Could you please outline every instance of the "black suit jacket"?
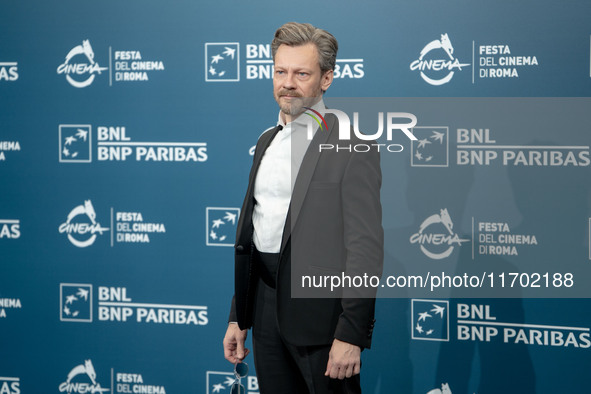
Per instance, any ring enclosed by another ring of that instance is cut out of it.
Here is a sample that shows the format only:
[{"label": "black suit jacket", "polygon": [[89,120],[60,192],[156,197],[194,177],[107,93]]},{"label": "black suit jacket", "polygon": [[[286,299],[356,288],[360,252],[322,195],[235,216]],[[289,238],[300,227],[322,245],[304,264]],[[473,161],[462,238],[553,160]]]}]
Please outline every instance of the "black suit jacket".
[{"label": "black suit jacket", "polygon": [[[297,346],[306,346],[330,344],[334,338],[366,348],[370,348],[374,322],[375,289],[348,289],[331,292],[326,289],[308,289],[303,291],[309,295],[321,295],[322,298],[292,298],[292,286],[299,286],[302,275],[318,276],[335,275],[381,275],[383,258],[383,235],[380,198],[381,176],[379,154],[376,149],[366,152],[326,150],[319,152],[320,143],[345,146],[352,144],[371,144],[371,141],[360,141],[354,137],[349,141],[338,141],[338,121],[334,115],[326,115],[328,130],[318,130],[305,154],[295,184],[283,234],[277,276],[277,314],[279,329],[284,339]],[[251,259],[254,251],[252,215],[255,201],[253,194],[256,175],[265,151],[279,130],[276,126],[264,133],[257,143],[246,194],[238,223],[235,250],[235,291],[230,314],[230,321],[237,321],[241,329],[251,328],[253,320],[255,293],[259,277],[257,268]],[[302,289],[295,289],[301,295]]]}]

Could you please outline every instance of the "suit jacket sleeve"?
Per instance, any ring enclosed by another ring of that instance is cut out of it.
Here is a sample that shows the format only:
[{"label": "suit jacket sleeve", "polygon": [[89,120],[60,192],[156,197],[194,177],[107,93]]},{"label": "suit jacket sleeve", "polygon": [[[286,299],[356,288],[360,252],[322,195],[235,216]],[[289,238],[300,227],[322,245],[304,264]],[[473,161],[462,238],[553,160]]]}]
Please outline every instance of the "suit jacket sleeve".
[{"label": "suit jacket sleeve", "polygon": [[228,319],[228,322],[237,322],[236,304],[235,300],[235,296],[233,296],[231,302],[230,311]]},{"label": "suit jacket sleeve", "polygon": [[[381,175],[379,152],[375,151],[352,154],[344,173],[341,192],[342,196],[345,246],[347,254],[345,272],[348,276],[374,276],[381,277],[383,262],[383,242],[382,213],[380,199]],[[343,297],[341,301],[343,311],[339,318],[335,332],[335,338],[365,348],[370,348],[374,324],[375,296],[378,289],[369,287],[343,289]]]}]

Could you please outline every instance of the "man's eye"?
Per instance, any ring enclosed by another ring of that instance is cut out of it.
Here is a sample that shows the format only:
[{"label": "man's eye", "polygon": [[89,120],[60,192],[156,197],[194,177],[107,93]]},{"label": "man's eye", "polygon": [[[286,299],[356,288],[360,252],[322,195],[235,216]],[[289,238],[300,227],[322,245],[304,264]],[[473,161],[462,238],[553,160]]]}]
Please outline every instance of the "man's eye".
[{"label": "man's eye", "polygon": [[308,75],[308,73],[302,72],[300,72],[299,75],[300,77],[304,77]]},{"label": "man's eye", "polygon": [[284,74],[284,71],[278,70],[276,70],[275,73],[280,75]]}]

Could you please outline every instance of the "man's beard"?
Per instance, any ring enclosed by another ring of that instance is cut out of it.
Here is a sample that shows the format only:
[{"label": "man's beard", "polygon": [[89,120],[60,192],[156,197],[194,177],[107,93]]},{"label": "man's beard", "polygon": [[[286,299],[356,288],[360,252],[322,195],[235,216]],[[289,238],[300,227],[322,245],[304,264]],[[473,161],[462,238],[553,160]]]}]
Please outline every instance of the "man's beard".
[{"label": "man's beard", "polygon": [[[282,90],[277,94],[276,101],[278,102],[281,112],[287,115],[294,117],[298,116],[303,113],[306,109],[303,107],[312,107],[318,101],[318,97],[303,97],[297,93],[287,90]],[[289,95],[293,98],[287,103],[281,102],[280,100],[283,95]]]}]

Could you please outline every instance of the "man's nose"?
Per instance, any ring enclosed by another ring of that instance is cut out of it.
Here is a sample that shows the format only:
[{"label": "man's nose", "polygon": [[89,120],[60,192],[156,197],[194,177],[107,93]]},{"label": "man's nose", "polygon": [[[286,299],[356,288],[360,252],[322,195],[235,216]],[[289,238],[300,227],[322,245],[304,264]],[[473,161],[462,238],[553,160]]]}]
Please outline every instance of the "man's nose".
[{"label": "man's nose", "polygon": [[295,80],[295,73],[288,72],[284,81],[284,88],[289,89],[293,89],[296,87]]}]

